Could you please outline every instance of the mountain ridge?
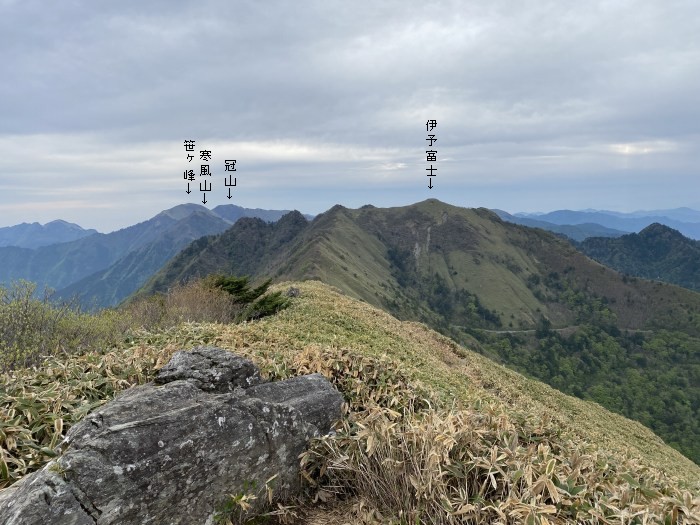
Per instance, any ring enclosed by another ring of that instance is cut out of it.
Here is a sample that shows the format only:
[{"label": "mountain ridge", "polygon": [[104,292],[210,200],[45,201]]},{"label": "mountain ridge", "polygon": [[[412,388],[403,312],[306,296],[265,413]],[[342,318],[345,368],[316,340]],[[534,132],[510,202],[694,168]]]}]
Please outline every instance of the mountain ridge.
[{"label": "mountain ridge", "polygon": [[186,203],[164,210],[145,221],[106,234],[97,233],[69,242],[34,248],[0,247],[0,284],[8,285],[20,278],[38,283],[39,289],[46,287],[58,290],[58,298],[68,298],[78,294],[88,307],[115,306],[136,289],[171,257],[192,241],[200,237],[224,231],[234,222],[226,218],[260,213],[268,220],[275,220],[283,215],[286,210],[271,210],[249,209],[230,204],[217,206],[218,213],[198,204]]},{"label": "mountain ridge", "polygon": [[0,227],[0,247],[7,247],[11,246],[15,247],[33,249],[43,246],[73,241],[98,233],[95,229],[84,229],[79,225],[59,219],[45,223],[44,226],[37,222],[29,223],[22,223],[14,226]]},{"label": "mountain ridge", "polygon": [[210,213],[194,209],[191,213],[164,229],[156,239],[128,252],[109,266],[71,284],[56,293],[59,298],[68,299],[77,295],[87,307],[98,307],[114,306],[118,304],[146,281],[156,269],[162,267],[168,260],[191,242],[203,236],[223,231],[231,225]]},{"label": "mountain ridge", "polygon": [[[459,208],[431,199],[405,207],[348,209],[338,204],[309,222],[292,221],[296,227],[282,231],[260,221],[240,222],[222,234],[198,240],[172,259],[136,295],[146,295],[210,273],[245,274],[255,278],[271,277],[276,280],[319,280],[391,313],[399,319],[421,321],[464,344],[471,344],[493,358],[582,397],[593,399],[622,413],[641,418],[691,456],[700,460],[694,436],[700,440],[700,415],[680,407],[699,407],[697,388],[664,388],[660,373],[666,367],[689,384],[700,345],[700,294],[674,285],[629,278],[588,258],[569,242],[545,231],[507,223],[490,210]],[[636,392],[636,382],[620,387],[609,374],[619,370],[640,370],[648,383],[645,395]],[[652,392],[658,394],[652,417],[643,414],[637,401]],[[509,334],[529,331],[537,336],[512,344],[523,345],[521,351],[504,340]],[[679,395],[683,403],[674,409],[672,395]],[[541,356],[556,356],[560,352],[560,358],[542,361]],[[286,240],[272,246],[272,237]],[[654,355],[652,348],[664,348],[663,352]],[[524,362],[518,354],[532,356]],[[589,370],[584,376],[576,370]]]},{"label": "mountain ridge", "polygon": [[[653,283],[625,283],[622,276],[590,260],[567,242],[549,233],[507,223],[490,210],[460,208],[429,199],[406,207],[349,209],[337,204],[307,223],[296,222],[297,227],[286,235],[288,253],[264,253],[255,244],[255,236],[264,229],[264,222],[246,222],[246,231],[234,228],[225,233],[226,238],[210,236],[175,257],[171,263],[180,267],[179,273],[166,266],[153,279],[144,292],[162,291],[175,282],[180,282],[215,271],[270,275],[276,278],[319,279],[345,289],[368,290],[362,279],[350,271],[353,259],[363,266],[366,278],[372,272],[372,280],[397,288],[396,269],[390,259],[390,248],[409,254],[420,272],[439,273],[453,288],[464,285],[472,294],[481,291],[488,307],[502,311],[505,301],[518,303],[501,313],[508,317],[515,308],[529,308],[525,316],[522,309],[518,320],[529,322],[532,327],[539,317],[536,311],[539,307],[556,325],[558,316],[567,321],[558,311],[547,312],[546,300],[537,299],[527,278],[545,260],[548,272],[565,274],[572,264],[583,271],[582,283],[587,280],[591,292],[603,297],[608,293],[623,326],[630,329],[643,329],[651,314],[628,311],[623,305],[625,294],[631,293],[631,305],[635,305],[653,291]],[[452,255],[481,281],[476,284],[448,269]],[[375,299],[362,297],[376,305],[385,306],[375,295]],[[686,293],[679,290],[665,289],[671,296]],[[602,282],[592,281],[593,275],[606,275]],[[195,265],[183,262],[193,257],[199,259]],[[483,268],[482,261],[491,262],[494,268]],[[620,289],[608,290],[613,280]],[[244,250],[236,250],[236,243],[243,243]],[[338,235],[339,243],[335,243],[330,234]],[[497,271],[499,278],[491,274],[489,270]],[[161,272],[171,273],[167,280]],[[224,244],[227,250],[216,251]],[[496,301],[487,297],[500,296]],[[323,260],[326,270],[319,265]],[[194,267],[206,270],[196,272]]]}]

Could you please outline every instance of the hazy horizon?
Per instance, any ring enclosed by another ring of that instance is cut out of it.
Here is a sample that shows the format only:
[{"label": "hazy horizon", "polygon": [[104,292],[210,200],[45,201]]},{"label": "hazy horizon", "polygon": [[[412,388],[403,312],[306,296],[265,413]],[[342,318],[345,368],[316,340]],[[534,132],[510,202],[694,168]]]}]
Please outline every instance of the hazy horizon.
[{"label": "hazy horizon", "polygon": [[[210,0],[194,4],[178,0],[144,2],[46,4],[37,0],[0,0],[0,41],[5,52],[0,71],[4,79],[0,93],[0,223],[47,222],[59,218],[105,232],[136,223],[182,202],[203,203],[199,183],[212,181],[207,206],[231,203],[250,208],[291,209],[315,214],[334,206],[399,206],[434,198],[460,206],[497,208],[512,212],[594,208],[623,212],[684,207],[700,209],[698,170],[700,151],[700,5],[689,0],[596,1],[584,4],[550,0],[474,3],[447,0],[370,3],[310,0],[301,7],[276,0],[262,2]],[[186,195],[185,169],[200,170],[200,158],[187,162],[184,141],[196,140],[195,152],[210,150],[212,178],[195,176],[193,193]],[[434,188],[428,189],[426,148],[427,120],[437,120]],[[229,159],[236,159],[236,184],[228,201],[224,167]]]},{"label": "hazy horizon", "polygon": [[[682,207],[662,209],[622,211],[618,210],[589,208],[585,209],[566,209],[566,208],[528,212],[521,210],[507,210],[497,207],[492,207],[491,210],[497,210],[504,211],[512,215],[523,214],[534,216],[543,215],[557,211],[589,212],[637,214],[650,214],[654,212],[660,212],[686,209],[700,213],[700,209],[696,209],[688,207]],[[79,223],[59,217],[43,222],[42,221],[26,220],[11,224],[0,224],[0,228],[14,226],[24,223],[39,223],[44,226],[50,222],[60,220],[71,223],[76,224],[86,230],[94,229],[101,233],[110,233],[133,225],[147,220],[155,216],[159,213],[180,205],[187,204],[194,204],[211,210],[220,204],[211,206],[200,203],[191,203],[183,202],[170,207],[156,211],[149,215],[129,223],[125,223],[109,230],[105,230],[89,225]],[[297,210],[303,214],[314,215],[325,212],[336,204],[325,209],[315,213],[293,207],[289,208],[283,208],[292,211]],[[263,206],[241,206],[245,208],[269,210],[282,208],[267,208]],[[399,206],[406,206],[416,203],[407,203]],[[222,203],[222,205],[231,204],[235,203]],[[458,204],[448,203],[453,205],[458,206]],[[359,208],[359,206],[350,208]],[[369,202],[367,204],[373,204]]]}]

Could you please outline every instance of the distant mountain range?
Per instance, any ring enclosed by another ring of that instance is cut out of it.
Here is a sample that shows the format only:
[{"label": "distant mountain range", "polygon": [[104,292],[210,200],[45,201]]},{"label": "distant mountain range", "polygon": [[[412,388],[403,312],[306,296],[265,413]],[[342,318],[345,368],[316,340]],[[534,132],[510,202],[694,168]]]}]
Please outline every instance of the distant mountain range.
[{"label": "distant mountain range", "polygon": [[[273,222],[278,221],[281,217],[290,212],[290,210],[267,210],[258,208],[250,209],[228,204],[229,205],[219,205],[212,209],[213,213],[235,224],[238,219],[246,217],[257,218],[267,222]],[[314,215],[303,214],[307,220],[313,219]]]},{"label": "distant mountain range", "polygon": [[625,234],[625,232],[603,226],[599,224],[589,223],[575,224],[556,224],[552,222],[548,222],[531,217],[513,215],[501,210],[492,210],[503,220],[516,224],[536,228],[540,228],[569,238],[579,242],[589,237],[618,237]]},{"label": "distant mountain range", "polygon": [[649,212],[642,212],[626,213],[590,210],[582,211],[560,210],[546,213],[527,214],[523,213],[512,214],[519,219],[530,219],[556,225],[574,225],[595,224],[625,233],[638,232],[654,223],[662,224],[677,230],[684,235],[696,240],[700,239],[700,212],[687,208],[680,208],[672,210],[660,210]]},{"label": "distant mountain range", "polygon": [[[668,224],[681,225],[685,232],[700,232],[700,222],[687,222],[700,220],[700,212],[689,208],[679,208],[670,210],[641,211],[630,213],[591,210],[577,211],[563,210],[547,213],[525,214],[521,213],[513,215],[501,210],[493,210],[503,221],[546,230],[573,240],[578,248],[590,257],[624,274],[676,284],[700,292],[700,241],[690,238]],[[640,228],[639,233],[628,233],[601,224],[614,225],[621,228]],[[657,218],[665,222],[650,222]],[[596,223],[580,221],[597,221]]]},{"label": "distant mountain range", "polygon": [[602,213],[619,217],[628,218],[657,217],[665,217],[676,221],[694,223],[700,222],[700,211],[685,207],[679,207],[681,208],[650,210],[641,210],[633,212],[618,212],[614,211],[589,209],[580,211],[595,213]]},{"label": "distant mountain range", "polygon": [[84,229],[78,225],[61,220],[56,220],[42,225],[36,222],[32,223],[23,223],[18,225],[6,227],[0,227],[0,247],[12,246],[31,249],[54,244],[73,241],[97,233],[94,229]]},{"label": "distant mountain range", "polygon": [[58,290],[58,297],[68,297],[78,293],[85,304],[100,307],[116,305],[137,289],[170,258],[195,239],[224,231],[240,217],[261,216],[267,221],[274,221],[286,214],[289,210],[252,210],[233,205],[221,205],[212,210],[196,204],[183,204],[162,212],[144,222],[107,234],[96,233],[68,242],[31,248],[12,246],[0,247],[0,284],[8,284],[14,280],[23,279],[35,282],[42,288],[46,286]]}]

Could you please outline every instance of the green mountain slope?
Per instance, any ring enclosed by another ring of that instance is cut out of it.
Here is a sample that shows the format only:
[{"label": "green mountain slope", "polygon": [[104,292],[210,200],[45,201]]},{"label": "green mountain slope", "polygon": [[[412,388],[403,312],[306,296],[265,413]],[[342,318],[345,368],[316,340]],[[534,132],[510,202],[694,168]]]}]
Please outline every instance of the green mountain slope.
[{"label": "green mountain slope", "polygon": [[[419,323],[402,321],[361,301],[352,299],[341,291],[320,283],[291,283],[300,290],[301,299],[290,309],[250,327],[232,326],[228,335],[220,338],[232,348],[240,348],[244,340],[252,355],[274,347],[283,357],[292,358],[303,350],[312,347],[348,348],[376,358],[387,356],[396,360],[409,375],[437,390],[449,402],[453,397],[466,404],[476,400],[501,404],[518,411],[541,415],[548,414],[560,429],[606,448],[619,458],[630,454],[649,464],[689,480],[700,482],[700,467],[666,445],[644,426],[608,411],[596,404],[574,398],[499,365],[473,351],[460,346]],[[275,288],[285,290],[289,284]]]},{"label": "green mountain slope", "polygon": [[[700,383],[700,294],[674,286],[641,280],[631,280],[583,255],[566,241],[544,231],[503,222],[493,213],[484,209],[463,209],[430,200],[412,206],[384,209],[365,207],[354,211],[337,206],[308,223],[298,214],[290,214],[274,226],[258,221],[242,221],[223,234],[197,241],[177,256],[148,283],[142,293],[164,290],[174,283],[210,273],[268,275],[280,279],[317,279],[334,286],[404,319],[422,321],[461,342],[470,343],[481,352],[579,397],[595,400],[630,417],[643,421],[688,456],[700,462]],[[627,370],[638,372],[638,376],[625,376]]]},{"label": "green mountain slope", "polygon": [[625,235],[616,239],[591,237],[580,244],[580,249],[590,257],[621,272],[634,276],[664,281],[695,290],[700,292],[700,242],[684,237],[680,232],[655,222],[637,234]]},{"label": "green mountain slope", "polygon": [[279,266],[279,258],[288,252],[290,243],[308,226],[308,221],[298,212],[291,212],[275,223],[269,223],[257,218],[243,218],[238,220],[234,226],[221,234],[203,237],[195,241],[173,258],[144,285],[138,294],[147,294],[166,291],[172,285],[214,273],[229,273],[239,275],[262,275],[267,268]]}]

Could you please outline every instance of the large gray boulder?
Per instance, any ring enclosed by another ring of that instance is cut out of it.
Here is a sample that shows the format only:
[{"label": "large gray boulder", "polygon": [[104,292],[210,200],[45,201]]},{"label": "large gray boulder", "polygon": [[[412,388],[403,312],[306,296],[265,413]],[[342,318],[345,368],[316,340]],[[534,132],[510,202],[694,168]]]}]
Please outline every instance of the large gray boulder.
[{"label": "large gray boulder", "polygon": [[266,500],[266,481],[274,477],[269,484],[275,498],[285,498],[299,491],[300,486],[299,457],[311,438],[328,432],[333,421],[340,417],[342,397],[325,378],[317,374],[271,383],[262,383],[258,369],[250,362],[221,349],[202,347],[189,352],[178,352],[160,372],[154,382],[127,390],[70,429],[62,446],[63,454],[41,470],[0,492],[0,525],[167,524],[213,524],[216,513],[222,509],[230,494],[253,494],[252,511],[260,509]]}]

